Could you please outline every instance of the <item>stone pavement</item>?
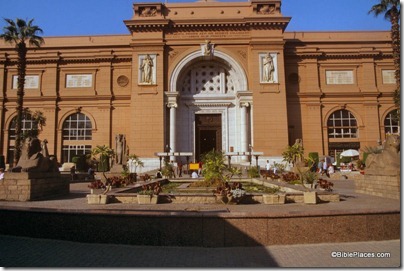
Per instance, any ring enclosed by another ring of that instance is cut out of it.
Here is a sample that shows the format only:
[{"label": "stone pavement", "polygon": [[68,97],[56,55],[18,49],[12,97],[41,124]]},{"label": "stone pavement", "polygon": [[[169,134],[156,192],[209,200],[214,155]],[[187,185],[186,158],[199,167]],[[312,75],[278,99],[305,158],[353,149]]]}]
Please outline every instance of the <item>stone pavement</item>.
[{"label": "stone pavement", "polygon": [[[401,261],[400,240],[375,241],[347,243],[330,243],[295,245],[286,245],[247,247],[222,247],[218,248],[194,247],[162,247],[109,244],[81,243],[67,241],[0,235],[0,266],[7,267],[128,267],[139,268],[153,267],[157,268],[176,267],[203,267],[207,268],[254,267],[401,267]],[[269,207],[263,204],[243,205],[213,205],[167,204],[149,205],[125,204],[87,205],[86,196],[89,192],[88,183],[71,183],[70,194],[67,198],[42,201],[22,202],[0,202],[0,208],[34,209],[38,208],[43,210],[52,209],[59,211],[106,212],[110,211],[129,212],[158,211],[167,212],[183,211],[198,212],[218,211],[232,213],[264,213],[275,216],[289,214],[328,214],[337,215],[341,213],[369,213],[381,211],[394,212],[400,211],[400,201],[355,193],[353,180],[334,180],[334,191],[341,195],[341,202],[313,205],[295,204],[288,204]],[[378,257],[377,252],[390,253],[390,257],[383,258]],[[352,257],[359,253],[361,257]],[[370,255],[365,253],[375,253]]]},{"label": "stone pavement", "polygon": [[[38,268],[61,267],[67,268],[72,267],[95,267],[156,268],[188,267],[201,268],[255,268],[278,267],[401,267],[400,240],[379,241],[329,244],[283,245],[260,247],[237,247],[215,248],[187,247],[162,247],[107,244],[79,243],[75,242],[0,235],[0,266],[7,267],[33,267]],[[347,253],[358,253],[353,257]],[[374,253],[374,255],[367,255],[363,253]],[[334,257],[344,255],[348,257]]]}]

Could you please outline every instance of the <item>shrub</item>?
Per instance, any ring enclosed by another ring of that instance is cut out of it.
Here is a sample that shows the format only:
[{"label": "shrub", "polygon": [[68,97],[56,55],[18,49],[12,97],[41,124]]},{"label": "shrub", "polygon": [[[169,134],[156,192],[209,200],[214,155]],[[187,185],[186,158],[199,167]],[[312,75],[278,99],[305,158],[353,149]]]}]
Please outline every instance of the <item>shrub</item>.
[{"label": "shrub", "polygon": [[252,178],[256,178],[260,177],[258,167],[250,167],[247,172],[249,177]]},{"label": "shrub", "polygon": [[285,182],[289,182],[288,183],[293,181],[300,180],[300,179],[299,175],[293,172],[288,172],[283,174],[282,173],[282,178]]},{"label": "shrub", "polygon": [[79,156],[75,156],[72,158],[72,162],[76,164],[76,170],[79,171],[87,171],[87,166],[86,155],[83,155]]},{"label": "shrub", "polygon": [[94,189],[105,189],[106,187],[106,185],[100,180],[96,180],[92,182],[88,185],[89,188]]}]

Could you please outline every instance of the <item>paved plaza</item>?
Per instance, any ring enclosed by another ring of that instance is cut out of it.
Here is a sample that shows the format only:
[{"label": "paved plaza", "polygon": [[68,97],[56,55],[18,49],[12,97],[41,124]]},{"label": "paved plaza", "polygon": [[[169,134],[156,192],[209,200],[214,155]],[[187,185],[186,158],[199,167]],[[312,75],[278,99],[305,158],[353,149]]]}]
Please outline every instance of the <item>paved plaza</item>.
[{"label": "paved plaza", "polygon": [[[46,239],[40,239],[18,236],[0,235],[0,266],[7,267],[128,267],[136,268],[197,267],[215,268],[236,267],[255,267],[260,268],[273,267],[401,267],[401,253],[400,240],[371,241],[361,242],[261,246],[251,247],[219,247],[214,248],[198,247],[144,246],[113,244],[85,243]],[[252,212],[265,213],[273,215],[302,213],[335,214],[342,212],[375,212],[379,210],[390,211],[400,210],[400,201],[355,193],[353,180],[334,180],[334,191],[341,195],[341,202],[313,205],[295,204],[288,204],[269,207],[263,204],[243,205],[163,204],[154,205],[122,204],[88,205],[85,197],[89,190],[86,183],[72,183],[69,196],[65,198],[43,201],[21,202],[0,202],[0,208],[21,209],[56,209],[60,211],[67,211],[94,212],[98,211],[141,212],[155,210],[166,212],[207,212],[216,211],[232,213],[248,213]]]},{"label": "paved plaza", "polygon": [[[400,257],[400,240],[329,244],[283,245],[260,247],[205,248],[197,247],[162,247],[107,244],[94,244],[55,240],[37,239],[31,238],[0,235],[0,265],[4,267],[126,267],[139,268],[143,267],[166,268],[172,267],[239,268],[252,267],[256,268],[275,267],[397,267],[401,266]],[[362,255],[358,253],[374,253],[373,258],[365,257],[370,255]],[[353,255],[342,257],[344,253],[357,253],[358,257]]]}]

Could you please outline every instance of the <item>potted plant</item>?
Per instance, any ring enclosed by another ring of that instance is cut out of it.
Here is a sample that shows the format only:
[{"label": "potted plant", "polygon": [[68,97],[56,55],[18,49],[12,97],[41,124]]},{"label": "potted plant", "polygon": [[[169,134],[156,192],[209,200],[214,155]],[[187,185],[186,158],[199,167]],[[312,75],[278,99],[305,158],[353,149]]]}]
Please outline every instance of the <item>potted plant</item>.
[{"label": "potted plant", "polygon": [[91,190],[91,194],[87,195],[88,204],[107,204],[110,197],[106,194],[111,190],[111,185],[107,185],[107,186],[102,182],[100,180],[96,180],[93,182],[88,186]]},{"label": "potted plant", "polygon": [[142,190],[138,193],[137,197],[138,201],[138,204],[157,204],[158,202],[158,196],[162,190],[161,186],[159,182],[157,182],[153,184],[142,185]]},{"label": "potted plant", "polygon": [[316,175],[312,174],[311,168],[306,165],[314,163],[313,157],[309,157],[308,159],[304,159],[304,149],[302,143],[300,139],[298,139],[293,146],[289,146],[282,154],[284,161],[289,162],[287,163],[292,163],[294,171],[298,174],[299,178],[299,183],[303,186],[305,190],[303,193],[304,199],[304,203],[309,204],[317,204],[317,192],[309,190],[309,188],[305,185],[306,181],[311,186],[315,179],[316,179]]}]

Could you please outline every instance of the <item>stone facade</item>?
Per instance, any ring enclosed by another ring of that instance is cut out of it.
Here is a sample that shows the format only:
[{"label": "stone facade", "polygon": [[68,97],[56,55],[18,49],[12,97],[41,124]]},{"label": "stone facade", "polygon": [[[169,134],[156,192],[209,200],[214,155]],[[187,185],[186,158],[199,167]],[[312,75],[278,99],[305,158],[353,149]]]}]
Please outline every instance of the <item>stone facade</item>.
[{"label": "stone facade", "polygon": [[0,200],[15,201],[27,201],[47,199],[55,197],[68,195],[70,190],[69,178],[64,178],[58,173],[43,173],[21,172],[17,173],[5,172],[5,178],[0,183]]},{"label": "stone facade", "polygon": [[[298,138],[303,139],[305,151],[334,156],[344,149],[374,146],[378,140],[384,141],[386,131],[385,120],[394,109],[393,96],[395,84],[390,72],[394,69],[389,32],[287,32],[287,26],[291,18],[281,14],[281,0],[253,0],[249,2],[222,3],[209,1],[190,3],[135,3],[133,18],[124,21],[130,33],[126,35],[67,37],[45,37],[45,44],[39,49],[30,49],[28,53],[27,78],[24,105],[33,111],[41,109],[48,121],[40,135],[41,139],[47,139],[50,154],[55,154],[60,162],[69,162],[73,156],[87,152],[98,144],[114,147],[114,139],[117,134],[125,135],[129,154],[137,154],[145,163],[145,169],[158,167],[159,161],[154,153],[168,151],[195,153],[191,160],[198,160],[204,140],[224,151],[247,152],[251,150],[264,153],[259,162],[263,167],[266,159],[279,160],[284,149]],[[13,47],[0,41],[0,101],[0,126],[1,130],[0,151],[11,161],[13,142],[11,122],[15,116],[16,92],[14,81],[17,74],[17,55]],[[195,121],[200,114],[220,118],[220,126],[202,127]],[[331,126],[337,113],[346,114],[349,120],[345,127]],[[272,70],[266,63],[268,54],[272,59]],[[266,71],[271,72],[270,77],[266,78]],[[146,61],[152,62],[145,69]]]}]

